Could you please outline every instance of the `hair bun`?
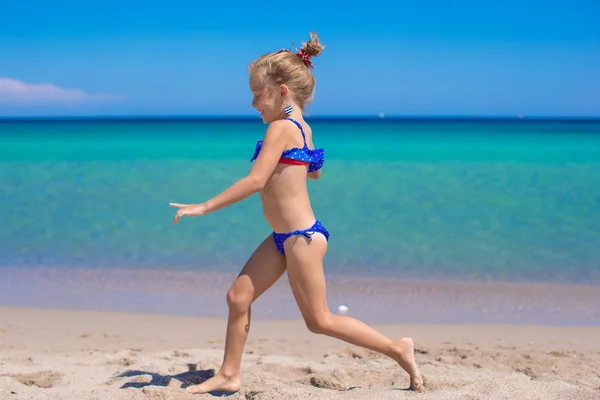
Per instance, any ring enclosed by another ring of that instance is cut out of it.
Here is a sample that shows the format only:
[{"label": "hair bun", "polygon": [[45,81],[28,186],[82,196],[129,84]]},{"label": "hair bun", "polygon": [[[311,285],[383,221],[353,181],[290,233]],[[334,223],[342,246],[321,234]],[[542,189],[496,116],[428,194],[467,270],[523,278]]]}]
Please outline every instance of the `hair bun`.
[{"label": "hair bun", "polygon": [[310,40],[307,42],[302,42],[302,47],[311,57],[315,57],[319,56],[322,50],[326,47],[320,43],[318,35],[314,32],[310,32]]}]

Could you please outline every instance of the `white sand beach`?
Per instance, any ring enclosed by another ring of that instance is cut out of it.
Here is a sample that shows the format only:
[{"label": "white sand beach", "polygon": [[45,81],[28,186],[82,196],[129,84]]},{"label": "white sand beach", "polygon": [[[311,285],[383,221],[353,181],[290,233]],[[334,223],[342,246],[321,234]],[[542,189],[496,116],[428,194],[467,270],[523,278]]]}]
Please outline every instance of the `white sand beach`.
[{"label": "white sand beach", "polygon": [[[331,338],[310,334],[301,320],[258,320],[253,323],[243,362],[243,388],[229,399],[336,399],[345,400],[384,399],[533,399],[580,400],[600,398],[600,327],[569,327],[534,325],[377,325],[384,333],[394,337],[413,336],[416,344],[416,357],[427,382],[422,393],[407,392],[408,378],[391,360]],[[192,395],[183,390],[185,386],[205,380],[219,367],[223,353],[225,319],[92,311],[76,311],[2,306],[0,310],[0,398],[9,400],[42,399],[62,400],[111,399],[210,399],[213,395]]]}]

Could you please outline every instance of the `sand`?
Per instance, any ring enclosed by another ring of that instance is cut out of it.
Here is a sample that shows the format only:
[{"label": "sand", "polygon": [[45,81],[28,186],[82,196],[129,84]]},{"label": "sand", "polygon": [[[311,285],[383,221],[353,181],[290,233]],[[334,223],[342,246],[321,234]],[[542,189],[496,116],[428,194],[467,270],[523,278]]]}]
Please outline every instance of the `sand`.
[{"label": "sand", "polygon": [[[408,376],[387,358],[331,338],[310,334],[301,320],[257,320],[253,323],[243,362],[243,389],[227,398],[260,400],[271,399],[526,399],[600,399],[600,327],[524,325],[463,324],[459,325],[376,325],[379,330],[392,337],[412,336],[416,343],[416,355],[427,384],[422,393],[408,392]],[[190,395],[183,388],[187,385],[200,382],[213,374],[222,360],[225,319],[93,311],[76,311],[15,307],[2,307],[0,311],[0,399],[50,399],[54,400],[117,399],[211,399],[213,395]]]}]

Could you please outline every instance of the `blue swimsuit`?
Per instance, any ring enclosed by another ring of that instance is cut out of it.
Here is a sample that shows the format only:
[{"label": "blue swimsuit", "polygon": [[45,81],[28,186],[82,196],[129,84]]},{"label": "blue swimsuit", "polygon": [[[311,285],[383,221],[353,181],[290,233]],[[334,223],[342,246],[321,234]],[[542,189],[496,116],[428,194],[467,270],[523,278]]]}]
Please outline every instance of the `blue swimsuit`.
[{"label": "blue swimsuit", "polygon": [[[282,153],[279,163],[283,164],[302,165],[308,165],[308,172],[313,172],[319,170],[323,166],[324,160],[324,149],[309,149],[306,143],[306,138],[301,124],[292,118],[285,118],[296,124],[301,131],[303,138],[304,144],[302,148],[294,148],[286,150]],[[314,224],[308,229],[298,230],[287,233],[279,233],[273,232],[274,241],[278,250],[285,256],[284,243],[289,237],[296,235],[301,235],[312,241],[311,235],[317,232],[322,233],[328,241],[329,233],[321,223],[317,219]],[[254,154],[250,161],[254,161],[259,155],[262,145],[262,141],[258,141],[255,150]]]}]

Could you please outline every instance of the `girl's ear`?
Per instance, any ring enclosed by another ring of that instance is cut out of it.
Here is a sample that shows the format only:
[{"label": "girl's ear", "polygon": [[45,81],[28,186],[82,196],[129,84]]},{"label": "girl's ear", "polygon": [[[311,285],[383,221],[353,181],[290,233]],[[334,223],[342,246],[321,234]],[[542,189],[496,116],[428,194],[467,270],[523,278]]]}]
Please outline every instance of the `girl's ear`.
[{"label": "girl's ear", "polygon": [[280,85],[280,95],[282,99],[284,99],[288,96],[289,92],[289,88],[284,84],[281,84],[283,85]]}]

